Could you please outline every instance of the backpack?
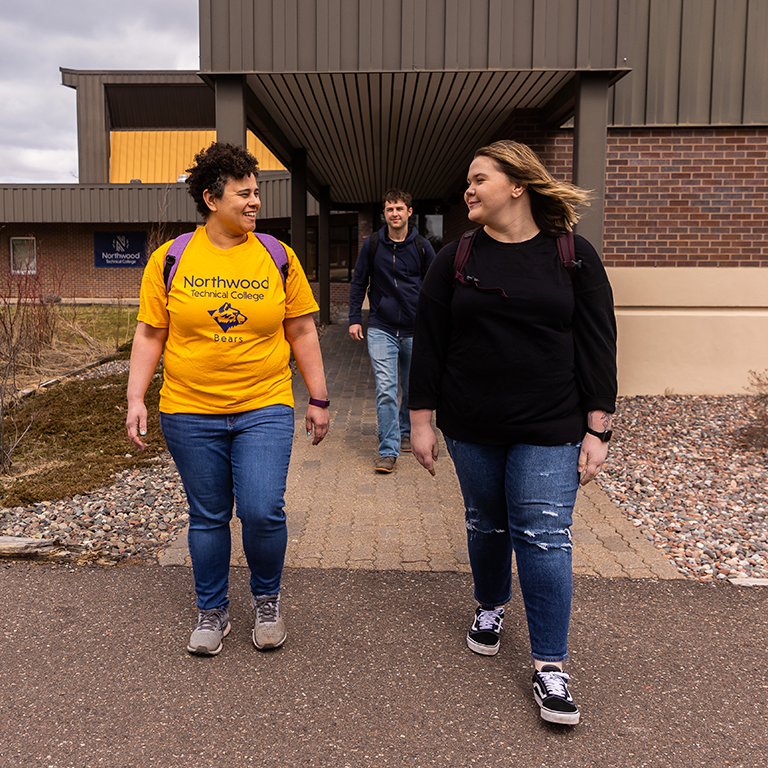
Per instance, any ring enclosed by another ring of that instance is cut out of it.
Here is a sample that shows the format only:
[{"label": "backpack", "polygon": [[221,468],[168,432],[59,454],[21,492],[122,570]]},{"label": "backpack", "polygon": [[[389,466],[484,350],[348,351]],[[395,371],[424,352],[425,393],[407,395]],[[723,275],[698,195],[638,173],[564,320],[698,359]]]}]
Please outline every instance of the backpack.
[{"label": "backpack", "polygon": [[[374,258],[379,242],[379,230],[372,232],[368,239],[368,271],[369,279],[372,283],[373,264]],[[422,235],[417,233],[415,243],[418,252],[420,256],[421,266],[421,275],[422,281],[426,274],[427,268],[427,254],[425,245],[425,241]]]},{"label": "backpack", "polygon": [[[163,273],[163,277],[167,297],[169,293],[181,257],[195,232],[191,232],[180,235],[171,244],[166,255]],[[284,291],[289,270],[287,253],[281,242],[269,234],[253,233],[259,241],[267,250],[281,275]]]},{"label": "backpack", "polygon": [[[456,281],[465,284],[474,284],[478,289],[477,279],[469,276],[464,277],[462,273],[466,265],[474,243],[475,238],[480,228],[464,232],[459,242],[454,261],[454,275],[453,284],[455,289]],[[573,282],[576,269],[582,267],[582,262],[575,259],[575,249],[573,232],[569,231],[557,238],[558,255],[563,266],[568,272],[571,282]],[[502,289],[487,289],[481,288],[481,290],[497,291]]]}]

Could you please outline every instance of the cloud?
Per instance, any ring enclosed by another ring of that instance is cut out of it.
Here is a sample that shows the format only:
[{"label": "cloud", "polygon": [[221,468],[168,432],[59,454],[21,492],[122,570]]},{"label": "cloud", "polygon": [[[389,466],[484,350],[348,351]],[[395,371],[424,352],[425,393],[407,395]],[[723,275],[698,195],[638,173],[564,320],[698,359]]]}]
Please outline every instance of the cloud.
[{"label": "cloud", "polygon": [[198,48],[198,9],[195,0],[133,0],[130,4],[110,0],[31,0],[4,7],[0,27],[0,148],[0,183],[76,182],[77,165],[76,92],[62,85],[59,68],[93,70],[197,69],[199,65]]}]

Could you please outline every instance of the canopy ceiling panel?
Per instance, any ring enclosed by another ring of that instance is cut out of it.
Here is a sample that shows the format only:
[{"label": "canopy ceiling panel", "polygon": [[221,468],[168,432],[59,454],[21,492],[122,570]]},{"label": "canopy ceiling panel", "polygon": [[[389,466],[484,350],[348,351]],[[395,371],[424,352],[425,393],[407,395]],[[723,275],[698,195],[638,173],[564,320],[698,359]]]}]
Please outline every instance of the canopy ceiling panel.
[{"label": "canopy ceiling panel", "polygon": [[109,111],[110,125],[113,130],[161,129],[215,130],[215,97],[213,92],[203,81],[193,85],[184,85],[175,83],[146,85],[142,83],[132,84],[105,84],[105,95]]},{"label": "canopy ceiling panel", "polygon": [[360,73],[294,73],[248,74],[247,83],[259,105],[259,111],[268,116],[292,147],[306,147],[308,171],[322,184],[330,186],[332,200],[354,204],[369,202],[391,186],[406,188],[417,200],[443,199],[478,147],[484,145],[510,118],[515,109],[540,109],[575,76],[573,72],[557,70],[521,71],[495,71]]}]

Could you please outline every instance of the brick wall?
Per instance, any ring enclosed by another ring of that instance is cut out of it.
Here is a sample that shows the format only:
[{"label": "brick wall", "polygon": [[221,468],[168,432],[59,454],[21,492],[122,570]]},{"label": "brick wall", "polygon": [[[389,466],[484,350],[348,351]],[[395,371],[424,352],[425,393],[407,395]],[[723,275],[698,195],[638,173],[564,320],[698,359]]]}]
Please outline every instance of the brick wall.
[{"label": "brick wall", "polygon": [[[604,257],[605,266],[724,267],[768,267],[768,128],[732,128],[724,129],[609,129],[606,186]],[[572,131],[539,131],[534,116],[521,116],[505,134],[531,146],[551,172],[559,178],[570,179],[572,162]],[[463,204],[452,206],[445,223],[446,243],[471,227]]]},{"label": "brick wall", "polygon": [[[150,225],[107,226],[76,224],[32,224],[28,225],[8,224],[2,230],[0,241],[0,285],[5,285],[10,273],[10,238],[34,236],[36,240],[38,275],[43,293],[57,295],[64,299],[79,298],[138,298],[143,269],[139,267],[133,268],[95,268],[94,263],[94,231],[153,231]],[[189,231],[194,225],[168,227],[163,240],[173,238],[182,231]]]},{"label": "brick wall", "polygon": [[607,266],[676,266],[768,267],[768,129],[613,130],[609,132],[605,243],[604,258]]}]

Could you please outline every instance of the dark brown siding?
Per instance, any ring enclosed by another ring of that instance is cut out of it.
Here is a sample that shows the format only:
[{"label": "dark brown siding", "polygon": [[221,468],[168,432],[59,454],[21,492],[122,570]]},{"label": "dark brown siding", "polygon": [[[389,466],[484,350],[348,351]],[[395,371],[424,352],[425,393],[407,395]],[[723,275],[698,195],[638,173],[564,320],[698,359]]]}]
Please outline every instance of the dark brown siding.
[{"label": "dark brown siding", "polygon": [[201,68],[203,72],[322,72],[452,70],[571,68],[614,69],[616,61],[615,30],[621,0],[476,0],[470,4],[461,0],[328,0],[230,0],[226,5],[230,13],[221,13],[222,4],[200,0]]}]

